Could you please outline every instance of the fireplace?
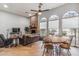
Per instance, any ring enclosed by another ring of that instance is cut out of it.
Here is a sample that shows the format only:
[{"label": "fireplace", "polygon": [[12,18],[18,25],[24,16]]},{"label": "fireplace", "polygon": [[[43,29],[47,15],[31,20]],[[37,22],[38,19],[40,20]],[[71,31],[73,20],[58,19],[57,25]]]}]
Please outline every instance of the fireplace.
[{"label": "fireplace", "polygon": [[37,33],[36,32],[36,30],[31,30],[31,34]]}]

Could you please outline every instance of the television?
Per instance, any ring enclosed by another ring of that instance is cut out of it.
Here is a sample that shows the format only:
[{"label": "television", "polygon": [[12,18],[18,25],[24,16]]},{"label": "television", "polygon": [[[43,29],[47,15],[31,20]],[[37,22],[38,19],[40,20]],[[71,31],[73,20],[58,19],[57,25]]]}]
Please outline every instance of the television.
[{"label": "television", "polygon": [[15,33],[16,33],[20,32],[20,28],[12,28],[12,32]]}]

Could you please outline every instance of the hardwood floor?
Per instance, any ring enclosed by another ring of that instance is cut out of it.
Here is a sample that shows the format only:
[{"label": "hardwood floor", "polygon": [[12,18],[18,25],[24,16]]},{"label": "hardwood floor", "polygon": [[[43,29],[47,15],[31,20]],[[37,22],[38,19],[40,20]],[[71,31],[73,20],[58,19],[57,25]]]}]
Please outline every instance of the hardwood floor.
[{"label": "hardwood floor", "polygon": [[42,55],[42,51],[40,43],[42,42],[39,42],[41,41],[30,44],[26,46],[20,46],[9,48],[0,48],[0,55],[2,55],[7,56],[5,55],[10,56],[38,56]]},{"label": "hardwood floor", "polygon": [[[42,44],[42,42],[40,41],[33,43],[26,46],[20,46],[9,48],[0,48],[0,56],[42,56],[43,50],[43,48],[41,48]],[[73,47],[72,46],[71,51],[72,56],[79,56],[79,48],[75,48]]]}]

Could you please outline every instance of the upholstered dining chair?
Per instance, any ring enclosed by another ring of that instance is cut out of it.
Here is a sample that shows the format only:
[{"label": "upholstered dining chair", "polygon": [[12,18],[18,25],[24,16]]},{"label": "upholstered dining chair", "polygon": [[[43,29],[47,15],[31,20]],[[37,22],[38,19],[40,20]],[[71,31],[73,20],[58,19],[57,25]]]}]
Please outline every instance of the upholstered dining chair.
[{"label": "upholstered dining chair", "polygon": [[[43,46],[44,46],[44,50],[43,50],[43,53],[42,56],[44,56],[46,52],[48,53],[49,50],[53,50],[53,46],[51,40],[49,38],[46,38],[45,40],[43,40]],[[51,52],[51,55],[52,55],[52,52]],[[47,40],[46,40],[47,39]]]},{"label": "upholstered dining chair", "polygon": [[70,36],[70,39],[68,43],[66,42],[62,43],[60,46],[60,54],[61,52],[61,48],[64,49],[68,50],[67,51],[67,55],[70,56],[71,56],[70,47],[72,42],[73,36]]},{"label": "upholstered dining chair", "polygon": [[47,37],[49,36],[46,36],[42,38],[43,40],[42,39],[42,44],[41,49],[43,47],[45,43],[50,43],[52,41]]}]

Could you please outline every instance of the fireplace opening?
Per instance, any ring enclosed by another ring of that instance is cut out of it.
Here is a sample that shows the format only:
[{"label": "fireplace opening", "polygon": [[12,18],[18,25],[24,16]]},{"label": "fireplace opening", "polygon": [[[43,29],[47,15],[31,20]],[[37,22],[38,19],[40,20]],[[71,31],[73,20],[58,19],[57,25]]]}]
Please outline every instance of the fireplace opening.
[{"label": "fireplace opening", "polygon": [[31,34],[35,34],[36,32],[36,30],[31,30]]}]

